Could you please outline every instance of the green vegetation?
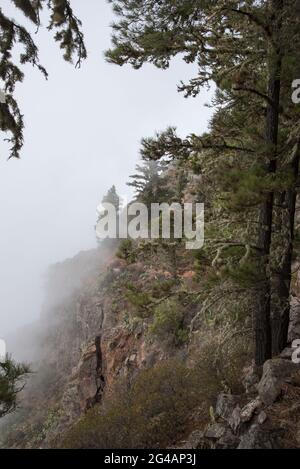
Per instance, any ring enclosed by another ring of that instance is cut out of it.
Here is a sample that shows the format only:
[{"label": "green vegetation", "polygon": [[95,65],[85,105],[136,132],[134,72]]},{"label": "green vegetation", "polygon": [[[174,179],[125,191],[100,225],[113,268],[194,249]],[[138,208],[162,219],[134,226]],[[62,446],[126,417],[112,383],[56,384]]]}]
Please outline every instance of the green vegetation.
[{"label": "green vegetation", "polygon": [[198,424],[209,421],[210,406],[215,402],[216,395],[223,390],[235,392],[241,390],[241,384],[239,380],[240,368],[245,362],[245,357],[249,355],[240,339],[231,350],[223,343],[223,352],[216,350],[218,344],[215,340],[206,346],[195,358],[193,368],[189,368],[182,362],[174,359],[156,364],[153,368],[142,371],[129,387],[124,384],[119,386],[111,396],[107,398],[101,407],[95,407],[86,414],[66,435],[62,445],[65,448],[103,448],[107,449],[128,448],[162,448],[181,438],[188,427],[191,413],[198,409]]},{"label": "green vegetation", "polygon": [[126,262],[131,263],[135,262],[137,255],[136,257],[136,252],[134,248],[134,244],[132,240],[130,239],[125,239],[127,240],[122,240],[119,246],[118,250],[116,254],[119,258],[126,260]]},{"label": "green vegetation", "polygon": [[171,340],[176,345],[182,345],[188,340],[188,332],[187,328],[184,324],[184,308],[174,299],[168,299],[155,307],[153,322],[149,329],[149,333],[152,334],[161,340]]},{"label": "green vegetation", "polygon": [[141,372],[130,388],[117,391],[113,397],[100,409],[96,407],[85,416],[68,434],[63,444],[64,448],[104,448],[108,449],[121,448],[149,448],[162,447],[171,443],[173,439],[183,434],[187,420],[188,413],[197,407],[201,402],[198,378],[196,373],[188,369],[181,363],[175,360],[171,360],[157,364],[154,368]]},{"label": "green vegetation", "polygon": [[[292,259],[295,252],[294,233],[300,152],[299,135],[299,106],[295,106],[291,98],[293,81],[298,75],[298,58],[300,45],[299,26],[299,15],[295,14],[296,4],[294,0],[263,0],[259,1],[221,0],[217,2],[198,0],[164,0],[160,1],[110,0],[118,18],[113,27],[112,48],[106,52],[107,61],[119,65],[129,64],[137,69],[150,62],[160,69],[167,69],[176,55],[188,63],[194,63],[198,68],[197,76],[187,83],[181,83],[178,89],[188,97],[197,97],[203,88],[214,83],[216,87],[213,103],[215,111],[207,133],[200,135],[193,134],[181,139],[173,127],[143,141],[141,152],[143,160],[168,163],[169,187],[178,187],[179,178],[173,174],[174,166],[181,168],[189,183],[187,188],[185,177],[181,178],[184,188],[180,193],[197,194],[206,205],[207,232],[205,254],[219,282],[219,291],[230,296],[234,290],[240,301],[256,297],[255,308],[249,307],[249,315],[254,313],[255,360],[258,366],[282,351],[287,344]],[[177,254],[173,249],[172,274],[177,277]],[[242,248],[238,253],[232,246]],[[240,283],[239,292],[235,283]]]},{"label": "green vegetation", "polygon": [[164,165],[155,161],[143,161],[141,165],[137,165],[136,168],[137,173],[131,176],[130,175],[131,182],[127,183],[127,185],[134,188],[136,197],[140,202],[144,203],[150,208],[152,203],[160,203],[169,200],[168,180],[166,177]]},{"label": "green vegetation", "polygon": [[199,352],[196,353],[195,360],[195,367],[201,379],[201,384],[200,386],[203,400],[209,404],[214,404],[217,395],[223,391],[238,395],[243,392],[243,387],[241,381],[241,370],[249,361],[253,352],[252,348],[247,337],[237,331],[233,332],[232,325],[218,332],[212,332],[207,337],[203,337],[204,343]]},{"label": "green vegetation", "polygon": [[10,357],[7,357],[4,362],[0,362],[0,418],[14,411],[17,407],[17,397],[20,392],[24,386],[24,380],[26,376],[30,373],[30,369],[28,365],[20,364],[15,363]]}]

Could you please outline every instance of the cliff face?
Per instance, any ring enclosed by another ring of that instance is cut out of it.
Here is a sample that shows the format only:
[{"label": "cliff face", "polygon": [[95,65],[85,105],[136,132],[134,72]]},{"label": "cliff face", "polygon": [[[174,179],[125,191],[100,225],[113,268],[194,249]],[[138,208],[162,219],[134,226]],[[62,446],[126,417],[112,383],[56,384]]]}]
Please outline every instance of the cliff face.
[{"label": "cliff face", "polygon": [[[129,308],[124,285],[127,281],[139,277],[143,268],[140,264],[127,266],[126,262],[112,256],[109,251],[99,250],[81,254],[72,260],[51,268],[47,294],[47,304],[42,313],[40,323],[36,328],[33,340],[37,342],[38,355],[33,365],[34,372],[20,398],[21,406],[17,414],[6,419],[3,426],[8,430],[8,444],[14,447],[48,447],[57,436],[62,434],[88,410],[102,400],[103,395],[109,393],[115,382],[121,378],[132,379],[140,369],[150,366],[167,357],[168,353],[156,343],[145,340],[145,325],[142,320],[133,330],[125,314]],[[164,273],[159,273],[160,279],[164,279]],[[156,277],[155,269],[150,276]]]},{"label": "cliff face", "polygon": [[[3,447],[42,448],[59,446],[69,430],[92,409],[104,409],[115,387],[121,382],[129,386],[146,370],[172,359],[177,359],[187,367],[190,382],[176,381],[180,391],[176,395],[180,405],[180,427],[167,440],[177,447],[190,448],[283,447],[291,445],[300,446],[297,431],[292,440],[287,437],[291,425],[285,432],[281,427],[287,418],[293,421],[289,407],[297,414],[300,400],[298,366],[291,363],[291,350],[286,350],[282,357],[267,362],[263,370],[253,368],[243,334],[247,329],[223,322],[209,315],[199,294],[199,284],[196,279],[192,260],[187,253],[181,256],[179,249],[175,272],[160,252],[144,253],[129,261],[115,256],[111,246],[80,255],[52,268],[48,282],[47,299],[39,324],[34,326],[34,333],[28,334],[28,338],[37,344],[33,366],[34,372],[20,398],[21,407],[18,412],[2,421],[2,443]],[[300,318],[298,300],[294,296],[290,337],[295,338]],[[189,407],[184,396],[185,388],[193,395],[200,392],[193,407]],[[151,407],[150,419],[159,419],[162,414]],[[192,374],[194,369],[200,370],[196,383]],[[165,390],[166,382],[161,390],[172,396],[173,389]],[[155,407],[161,396],[154,393]],[[162,440],[156,445],[163,445]]]}]

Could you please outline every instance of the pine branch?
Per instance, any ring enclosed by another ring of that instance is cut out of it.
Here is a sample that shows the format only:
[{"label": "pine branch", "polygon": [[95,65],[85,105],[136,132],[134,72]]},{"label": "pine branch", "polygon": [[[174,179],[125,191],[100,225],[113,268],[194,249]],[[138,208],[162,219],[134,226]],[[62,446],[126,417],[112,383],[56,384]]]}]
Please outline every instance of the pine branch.
[{"label": "pine branch", "polygon": [[246,87],[245,85],[245,87],[234,84],[232,89],[234,90],[232,91],[242,91],[254,94],[260,97],[266,101],[269,104],[274,107],[275,105],[271,98],[258,90],[254,88]]},{"label": "pine branch", "polygon": [[247,17],[253,22],[260,27],[266,33],[267,37],[273,41],[273,38],[272,33],[269,26],[265,23],[258,17],[254,14],[250,12],[244,11],[246,10],[230,8],[230,11]]}]

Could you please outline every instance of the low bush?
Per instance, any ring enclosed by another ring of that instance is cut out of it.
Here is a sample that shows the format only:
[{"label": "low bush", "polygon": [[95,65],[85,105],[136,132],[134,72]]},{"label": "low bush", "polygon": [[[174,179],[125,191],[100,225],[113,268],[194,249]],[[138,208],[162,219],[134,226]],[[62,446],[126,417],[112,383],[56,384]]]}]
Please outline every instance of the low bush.
[{"label": "low bush", "polygon": [[129,263],[134,263],[136,260],[136,252],[134,248],[133,242],[131,239],[128,239],[124,240],[120,243],[119,248],[116,255],[121,259],[125,260]]},{"label": "low bush", "polygon": [[184,309],[175,299],[169,299],[164,301],[155,308],[153,322],[149,329],[149,333],[155,336],[161,340],[172,341],[176,345],[182,345],[188,338],[188,332],[184,324]]},{"label": "low bush", "polygon": [[209,421],[209,409],[215,402],[218,394],[223,391],[239,394],[243,391],[241,380],[243,367],[249,362],[250,342],[240,335],[228,334],[229,330],[216,333],[205,337],[205,342],[200,351],[193,357],[189,368],[181,361],[173,359],[158,363],[153,368],[141,371],[137,377],[130,386],[123,384],[119,385],[117,389],[99,405],[90,410],[65,436],[62,444],[62,448],[113,449],[140,448],[165,448],[183,438],[190,425],[192,415],[197,413],[197,422],[204,424]]},{"label": "low bush", "polygon": [[240,335],[235,335],[234,332],[226,334],[224,330],[205,338],[206,341],[199,352],[197,352],[195,359],[195,368],[199,377],[200,385],[200,392],[203,399],[210,405],[214,404],[216,398],[219,393],[223,391],[234,394],[239,394],[243,392],[242,379],[242,370],[251,360],[251,351],[252,343],[250,339]]},{"label": "low bush", "polygon": [[198,377],[196,372],[187,368],[184,364],[174,359],[157,364],[154,368],[142,371],[129,389],[124,389],[115,393],[102,407],[96,407],[90,411],[86,415],[66,436],[62,446],[66,448],[99,448],[106,449],[129,448],[147,448],[164,447],[180,437],[185,429],[185,425],[190,414],[201,402]]}]

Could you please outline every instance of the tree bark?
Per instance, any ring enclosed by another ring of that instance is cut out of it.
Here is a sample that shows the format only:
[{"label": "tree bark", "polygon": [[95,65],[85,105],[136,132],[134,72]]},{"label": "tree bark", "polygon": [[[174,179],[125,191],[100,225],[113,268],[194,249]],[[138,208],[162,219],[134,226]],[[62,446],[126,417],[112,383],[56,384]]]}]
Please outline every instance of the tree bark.
[{"label": "tree bark", "polygon": [[300,146],[298,142],[291,165],[293,176],[293,186],[282,195],[281,205],[283,205],[281,222],[282,224],[281,231],[283,231],[282,236],[286,236],[287,240],[283,240],[286,244],[279,268],[274,272],[273,276],[274,304],[272,318],[272,353],[275,357],[288,345],[288,331],[290,316],[290,290],[292,275],[292,260],[294,244],[294,231],[296,207],[296,200],[297,196],[296,185],[299,173]]},{"label": "tree bark", "polygon": [[[261,365],[272,356],[271,308],[271,294],[270,267],[269,263],[272,235],[272,231],[274,200],[274,192],[269,192],[266,196],[260,210],[258,243],[260,250],[260,258],[262,278],[260,291],[258,297],[258,304],[256,312],[255,325],[255,361],[257,365]],[[270,44],[270,51],[268,59],[269,74],[268,93],[269,101],[267,106],[266,125],[267,171],[270,174],[275,173],[277,168],[277,155],[278,135],[280,96],[281,86],[281,73],[282,63],[280,41],[280,33],[282,20],[283,0],[270,0],[272,37],[275,44]]]}]

